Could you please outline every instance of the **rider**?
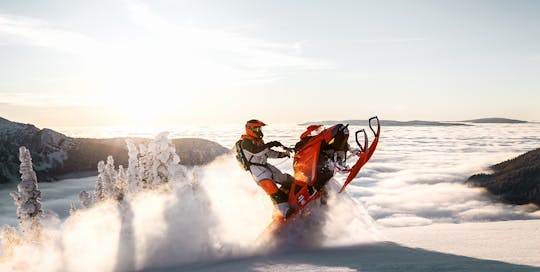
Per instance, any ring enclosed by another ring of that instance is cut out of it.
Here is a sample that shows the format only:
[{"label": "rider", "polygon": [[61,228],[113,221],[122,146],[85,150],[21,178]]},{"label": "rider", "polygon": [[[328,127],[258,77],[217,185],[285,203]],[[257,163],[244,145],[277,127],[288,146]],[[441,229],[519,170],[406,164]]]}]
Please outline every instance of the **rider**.
[{"label": "rider", "polygon": [[[290,157],[290,151],[283,152],[272,150],[271,147],[283,146],[279,141],[273,141],[265,144],[263,140],[263,134],[260,128],[266,124],[256,119],[253,119],[246,122],[245,128],[246,134],[242,135],[240,145],[248,164],[248,168],[257,184],[270,196],[272,201],[282,215],[286,217],[290,211],[288,201],[288,190],[294,179],[291,175],[282,173],[279,169],[267,162],[267,158],[279,158]],[[281,184],[280,189],[275,183]]]}]

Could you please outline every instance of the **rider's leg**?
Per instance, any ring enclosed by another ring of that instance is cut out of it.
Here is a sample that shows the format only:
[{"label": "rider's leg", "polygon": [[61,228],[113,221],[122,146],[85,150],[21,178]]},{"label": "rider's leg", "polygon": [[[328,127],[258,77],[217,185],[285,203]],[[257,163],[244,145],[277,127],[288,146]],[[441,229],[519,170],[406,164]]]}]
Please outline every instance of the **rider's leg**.
[{"label": "rider's leg", "polygon": [[271,197],[272,201],[276,207],[284,217],[287,215],[287,211],[289,210],[288,197],[286,193],[285,193],[281,190],[279,190],[275,183],[270,179],[263,179],[258,183],[261,188]]}]

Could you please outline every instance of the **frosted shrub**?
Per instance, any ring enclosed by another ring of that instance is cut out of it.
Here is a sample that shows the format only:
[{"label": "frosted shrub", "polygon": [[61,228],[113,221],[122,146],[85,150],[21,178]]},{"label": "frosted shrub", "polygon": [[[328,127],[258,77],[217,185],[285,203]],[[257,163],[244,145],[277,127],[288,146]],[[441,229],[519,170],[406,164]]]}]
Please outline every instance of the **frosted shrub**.
[{"label": "frosted shrub", "polygon": [[128,191],[128,185],[127,178],[126,174],[122,165],[119,165],[119,167],[114,188],[114,198],[119,201],[122,200]]},{"label": "frosted shrub", "polygon": [[98,170],[98,175],[95,188],[94,198],[96,202],[97,202],[101,201],[105,199],[104,177],[104,175],[105,165],[103,161],[99,161],[97,166]]},{"label": "frosted shrub", "polygon": [[92,206],[92,198],[90,194],[85,191],[81,191],[79,194],[79,199],[82,208],[88,208]]},{"label": "frosted shrub", "polygon": [[[137,146],[133,140],[126,140],[128,152],[128,164],[127,173],[121,164],[116,172],[113,157],[107,156],[107,163],[100,161],[97,166],[98,170],[98,177],[96,183],[94,199],[97,202],[109,199],[122,200],[128,192],[136,192],[142,189],[154,189],[164,184],[169,184],[182,168],[178,165],[180,160],[176,152],[175,147],[170,140],[166,131],[156,136],[156,138],[147,144],[140,144]],[[82,207],[89,207],[92,203],[91,199],[86,192],[79,194]]]},{"label": "frosted shrub", "polygon": [[[107,156],[107,164],[102,161],[98,162],[98,177],[96,182],[95,197],[95,201],[102,201],[108,199],[122,200],[127,192],[127,177],[122,164],[117,172],[115,169],[113,156]],[[81,192],[79,196],[81,201],[81,202],[90,203],[91,206],[91,201],[88,197],[86,192]],[[85,203],[83,206],[87,206]]]},{"label": "frosted shrub", "polygon": [[69,213],[70,215],[74,214],[77,210],[76,206],[74,202],[71,202],[70,204],[70,208]]},{"label": "frosted shrub", "polygon": [[152,157],[148,149],[144,144],[140,144],[139,147],[138,165],[139,169],[138,173],[139,179],[138,189],[147,189],[151,188],[151,177],[150,170],[152,163]]},{"label": "frosted shrub", "polygon": [[175,146],[172,143],[170,139],[168,139],[168,132],[161,132],[153,141],[149,143],[149,153],[153,156],[150,174],[154,185],[158,185],[167,183],[172,180],[175,170],[180,160],[176,152]]},{"label": "frosted shrub", "polygon": [[133,141],[127,138],[126,143],[128,150],[128,157],[127,180],[127,186],[128,191],[132,192],[136,191],[139,184],[140,184],[139,169],[139,151],[137,147]]},{"label": "frosted shrub", "polygon": [[32,159],[29,150],[25,147],[20,147],[19,152],[20,165],[21,181],[18,186],[18,192],[13,192],[10,194],[13,198],[17,207],[17,215],[21,232],[25,237],[34,240],[39,238],[41,229],[41,219],[43,216],[43,212],[41,204],[41,193],[38,188],[36,173],[33,170]]},{"label": "frosted shrub", "polygon": [[117,172],[115,171],[114,160],[112,156],[108,156],[103,175],[104,177],[103,181],[104,187],[104,193],[107,198],[115,198],[116,187],[117,179]]},{"label": "frosted shrub", "polygon": [[169,183],[173,178],[179,168],[180,159],[176,153],[175,147],[170,140],[166,131],[156,136],[156,138],[147,144],[139,144],[138,148],[132,140],[126,140],[129,158],[128,160],[127,183],[130,191],[135,191],[141,189],[153,189],[160,185]]}]

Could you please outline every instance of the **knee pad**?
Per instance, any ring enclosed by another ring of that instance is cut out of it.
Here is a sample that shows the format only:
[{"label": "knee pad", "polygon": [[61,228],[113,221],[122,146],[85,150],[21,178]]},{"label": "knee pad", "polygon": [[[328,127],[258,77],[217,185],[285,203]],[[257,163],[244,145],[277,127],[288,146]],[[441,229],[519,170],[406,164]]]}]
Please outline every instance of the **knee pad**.
[{"label": "knee pad", "polygon": [[274,182],[272,180],[268,179],[262,179],[258,184],[267,194],[271,195],[276,193],[277,191],[278,193],[278,188]]}]

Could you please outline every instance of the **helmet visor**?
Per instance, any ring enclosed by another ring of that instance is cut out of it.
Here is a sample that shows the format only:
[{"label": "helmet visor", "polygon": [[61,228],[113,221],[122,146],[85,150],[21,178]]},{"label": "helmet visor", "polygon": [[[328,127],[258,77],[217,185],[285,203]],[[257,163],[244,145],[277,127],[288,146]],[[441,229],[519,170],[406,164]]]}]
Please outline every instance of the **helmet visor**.
[{"label": "helmet visor", "polygon": [[260,126],[255,126],[257,127],[251,127],[249,128],[257,137],[262,138],[263,136],[263,134]]}]

